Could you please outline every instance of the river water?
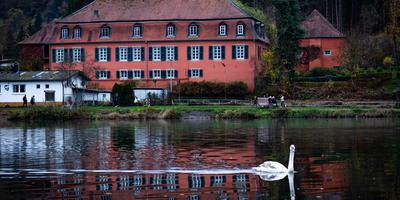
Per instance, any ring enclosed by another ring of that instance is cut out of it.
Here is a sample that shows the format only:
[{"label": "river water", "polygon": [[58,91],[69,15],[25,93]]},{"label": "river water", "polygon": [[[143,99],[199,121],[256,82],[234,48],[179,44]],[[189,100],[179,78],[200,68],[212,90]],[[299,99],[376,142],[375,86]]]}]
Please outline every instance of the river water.
[{"label": "river water", "polygon": [[[21,123],[1,123],[0,128],[0,199],[99,199],[103,200],[124,199],[250,199],[400,199],[400,119],[301,119],[284,121],[272,120],[238,121],[157,121],[111,122]],[[267,160],[272,160],[287,165],[290,144],[296,145],[294,176],[284,177],[276,181],[267,181],[268,177],[256,174],[250,169]]]}]

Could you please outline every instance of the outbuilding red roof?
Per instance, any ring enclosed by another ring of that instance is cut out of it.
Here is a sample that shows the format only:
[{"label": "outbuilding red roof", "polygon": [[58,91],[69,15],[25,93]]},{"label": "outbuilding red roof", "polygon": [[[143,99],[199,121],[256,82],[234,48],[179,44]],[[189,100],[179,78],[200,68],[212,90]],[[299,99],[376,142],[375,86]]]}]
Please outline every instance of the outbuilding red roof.
[{"label": "outbuilding red roof", "polygon": [[47,24],[43,27],[37,32],[28,38],[20,42],[19,44],[47,44],[51,42],[53,38],[53,36],[56,30],[56,20],[54,20]]},{"label": "outbuilding red roof", "polygon": [[246,18],[251,17],[230,0],[95,0],[95,1],[83,8],[59,21],[61,23],[100,22],[131,21],[171,20],[199,20],[210,19],[233,18]]},{"label": "outbuilding red roof", "polygon": [[333,26],[318,10],[315,10],[301,23],[301,27],[304,29],[305,33],[305,38],[337,38],[344,37],[344,35]]}]

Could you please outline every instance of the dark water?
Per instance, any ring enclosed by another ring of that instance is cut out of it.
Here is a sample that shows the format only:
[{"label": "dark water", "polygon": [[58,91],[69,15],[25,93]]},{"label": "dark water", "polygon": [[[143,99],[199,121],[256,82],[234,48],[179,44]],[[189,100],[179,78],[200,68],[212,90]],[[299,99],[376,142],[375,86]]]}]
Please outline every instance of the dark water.
[{"label": "dark water", "polygon": [[[388,119],[360,120],[307,120],[272,121],[182,121],[174,122],[158,121],[136,122],[87,122],[19,124],[0,124],[0,199],[171,199],[317,199],[400,199],[400,120]],[[287,166],[290,144],[296,144],[295,167],[294,183],[291,192],[288,177],[277,181],[265,181],[256,174],[251,173],[251,168],[267,160],[275,160]]]}]

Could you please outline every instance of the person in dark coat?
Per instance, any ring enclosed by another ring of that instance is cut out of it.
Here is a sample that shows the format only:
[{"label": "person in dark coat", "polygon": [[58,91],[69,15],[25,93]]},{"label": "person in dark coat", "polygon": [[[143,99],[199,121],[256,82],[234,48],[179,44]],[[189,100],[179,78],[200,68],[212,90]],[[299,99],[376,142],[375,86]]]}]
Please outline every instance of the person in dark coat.
[{"label": "person in dark coat", "polygon": [[32,107],[33,105],[34,107],[35,101],[35,96],[32,96],[30,102]]},{"label": "person in dark coat", "polygon": [[23,107],[27,107],[27,99],[26,94],[23,98]]}]

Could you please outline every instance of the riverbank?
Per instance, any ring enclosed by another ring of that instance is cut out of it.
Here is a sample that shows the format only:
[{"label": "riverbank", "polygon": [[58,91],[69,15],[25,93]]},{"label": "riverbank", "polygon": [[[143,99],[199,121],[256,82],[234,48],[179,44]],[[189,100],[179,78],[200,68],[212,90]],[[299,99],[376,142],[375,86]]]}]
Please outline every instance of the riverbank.
[{"label": "riverbank", "polygon": [[157,119],[251,119],[274,118],[395,118],[400,117],[400,109],[386,106],[315,106],[279,108],[270,109],[266,108],[260,108],[249,106],[197,106],[179,105],[177,106],[160,106],[144,107],[140,106],[130,107],[112,107],[102,106],[84,107],[72,110],[59,107],[12,108],[0,109],[0,115],[3,119],[16,120],[77,120],[81,119],[90,120],[134,120]]}]

